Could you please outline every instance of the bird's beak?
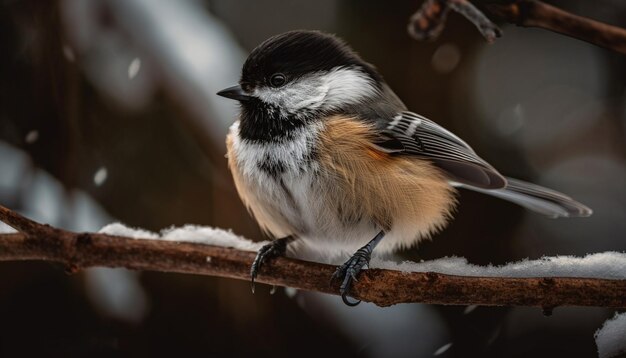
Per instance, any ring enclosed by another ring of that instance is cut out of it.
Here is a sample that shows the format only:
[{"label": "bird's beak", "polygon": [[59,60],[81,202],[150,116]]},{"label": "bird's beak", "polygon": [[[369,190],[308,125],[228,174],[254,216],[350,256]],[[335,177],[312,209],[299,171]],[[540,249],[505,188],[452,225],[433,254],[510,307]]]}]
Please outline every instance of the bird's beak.
[{"label": "bird's beak", "polygon": [[251,96],[247,95],[245,91],[242,89],[240,85],[236,85],[222,90],[216,94],[218,95],[227,98],[240,101],[242,102],[247,101],[251,99]]}]

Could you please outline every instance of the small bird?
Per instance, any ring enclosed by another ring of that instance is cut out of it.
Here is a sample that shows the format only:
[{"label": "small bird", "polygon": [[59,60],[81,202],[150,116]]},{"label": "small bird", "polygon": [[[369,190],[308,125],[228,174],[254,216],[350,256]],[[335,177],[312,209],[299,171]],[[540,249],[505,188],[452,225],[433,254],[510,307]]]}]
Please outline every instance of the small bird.
[{"label": "small bird", "polygon": [[442,229],[450,219],[456,204],[457,188],[473,190],[507,200],[550,217],[584,217],[593,213],[590,209],[561,193],[519,180],[505,177],[483,159],[461,138],[425,117],[409,111],[372,65],[364,61],[346,43],[335,36],[317,31],[297,30],[271,37],[254,49],[244,63],[239,84],[216,94],[240,102],[240,117],[230,128],[227,138],[227,157],[237,190],[242,200],[263,230],[276,239],[260,249],[251,267],[252,286],[265,260],[285,254],[288,243],[299,240],[328,252],[355,252],[338,270],[331,279],[341,279],[340,294],[347,305],[359,304],[348,299],[351,286],[362,269],[368,265],[374,248],[381,254],[412,246]]}]

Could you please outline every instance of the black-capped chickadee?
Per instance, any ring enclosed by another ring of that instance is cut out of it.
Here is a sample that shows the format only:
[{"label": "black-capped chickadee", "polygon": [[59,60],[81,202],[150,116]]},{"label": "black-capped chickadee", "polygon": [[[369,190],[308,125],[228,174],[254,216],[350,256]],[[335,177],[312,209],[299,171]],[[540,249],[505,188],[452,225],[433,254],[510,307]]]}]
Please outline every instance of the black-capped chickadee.
[{"label": "black-capped chickadee", "polygon": [[341,279],[340,293],[347,304],[354,304],[347,299],[352,282],[363,267],[368,265],[374,247],[380,254],[414,246],[446,225],[456,204],[456,188],[461,187],[505,199],[550,217],[572,217],[589,216],[592,211],[564,194],[515,179],[507,178],[478,156],[466,142],[429,119],[409,111],[389,87],[374,67],[360,58],[349,46],[335,36],[315,31],[292,31],[270,38],[253,50],[244,64],[239,85],[220,91],[218,95],[239,101],[241,108],[240,118],[231,126],[227,141],[229,165],[239,194],[264,231],[277,238],[259,251],[251,269],[252,285],[265,259],[283,254],[291,240],[305,240],[307,244],[327,250],[356,252],[351,258],[338,268],[333,278]]}]

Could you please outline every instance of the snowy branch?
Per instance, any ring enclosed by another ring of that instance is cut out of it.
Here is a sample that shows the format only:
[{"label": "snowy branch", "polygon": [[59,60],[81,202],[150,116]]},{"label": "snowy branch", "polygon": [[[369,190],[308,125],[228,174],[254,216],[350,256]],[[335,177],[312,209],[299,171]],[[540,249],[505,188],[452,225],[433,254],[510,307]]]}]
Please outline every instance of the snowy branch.
[{"label": "snowy branch", "polygon": [[[610,25],[581,16],[576,15],[537,0],[509,0],[505,1],[483,0],[474,2],[486,10],[489,14],[507,22],[524,27],[538,27],[591,43],[626,55],[626,29]],[[418,11],[411,17],[408,29],[411,36],[417,39],[435,39],[444,27],[447,14],[450,10],[456,11],[465,17],[476,26],[488,42],[492,42],[501,34],[499,29],[479,10],[469,0],[426,0]]]},{"label": "snowy branch", "polygon": [[[62,263],[70,273],[91,266],[122,267],[133,269],[206,275],[249,280],[249,267],[255,256],[255,252],[219,246],[169,240],[114,236],[100,233],[74,233],[34,222],[0,205],[0,219],[19,232],[0,234],[0,261],[41,260]],[[460,305],[515,305],[540,306],[548,311],[557,306],[575,305],[580,306],[626,307],[626,279],[612,279],[561,277],[481,277],[461,276],[430,272],[406,272],[382,269],[367,269],[353,288],[353,297],[382,306],[413,302]],[[286,258],[277,258],[263,267],[258,282],[332,294],[337,294],[339,288],[328,283],[335,266]]]}]

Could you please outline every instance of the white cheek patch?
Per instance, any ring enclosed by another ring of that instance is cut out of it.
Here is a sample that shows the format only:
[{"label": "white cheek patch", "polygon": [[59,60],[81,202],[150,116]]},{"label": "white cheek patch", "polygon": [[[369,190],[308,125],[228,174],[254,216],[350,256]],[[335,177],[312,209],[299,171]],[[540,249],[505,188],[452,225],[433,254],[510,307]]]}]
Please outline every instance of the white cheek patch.
[{"label": "white cheek patch", "polygon": [[353,68],[339,68],[326,73],[323,77],[329,89],[324,102],[324,106],[328,108],[334,108],[342,105],[351,104],[356,104],[361,103],[379,93],[379,91],[372,79],[368,75],[357,69]]},{"label": "white cheek patch", "polygon": [[355,68],[338,68],[327,72],[315,73],[292,82],[281,88],[271,88],[265,87],[255,89],[254,95],[263,101],[280,109],[285,113],[295,113],[299,111],[320,109],[324,110],[333,109],[341,106],[360,103],[377,94],[378,90],[370,77]]}]

